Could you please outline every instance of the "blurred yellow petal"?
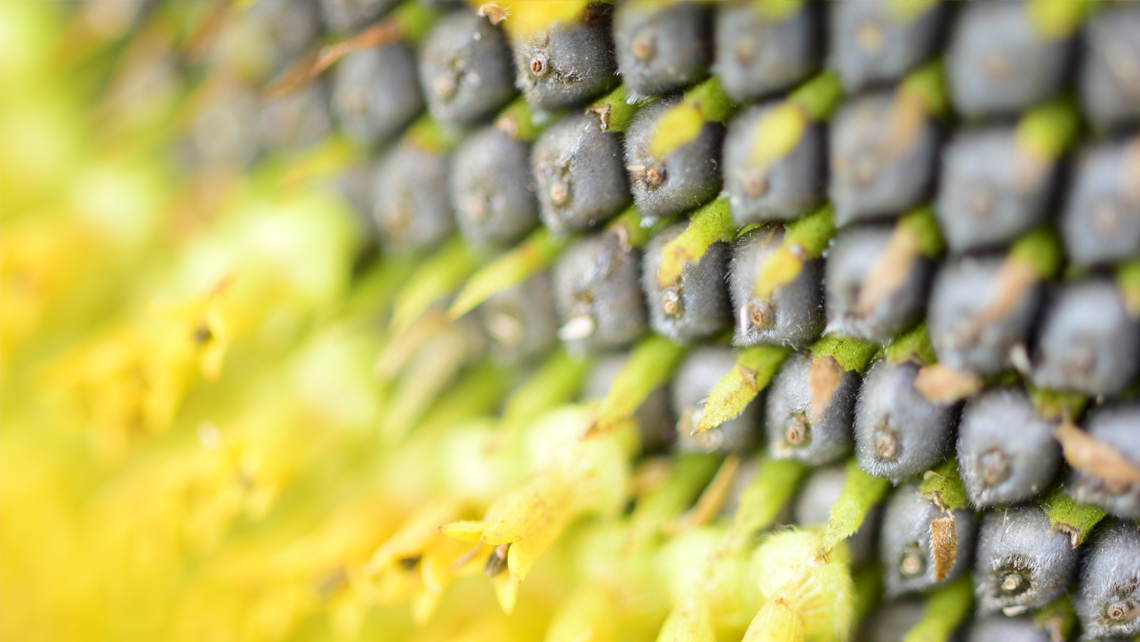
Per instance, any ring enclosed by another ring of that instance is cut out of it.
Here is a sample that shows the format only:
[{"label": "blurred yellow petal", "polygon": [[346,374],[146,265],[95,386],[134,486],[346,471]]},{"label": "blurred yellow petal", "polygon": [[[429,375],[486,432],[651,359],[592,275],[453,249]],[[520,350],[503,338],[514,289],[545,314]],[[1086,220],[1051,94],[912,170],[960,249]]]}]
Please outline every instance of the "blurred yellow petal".
[{"label": "blurred yellow petal", "polygon": [[440,531],[445,535],[459,539],[463,541],[478,542],[482,536],[488,522],[484,521],[463,520],[446,524],[440,527]]},{"label": "blurred yellow petal", "polygon": [[492,579],[492,582],[498,602],[504,613],[511,614],[515,607],[517,600],[519,584],[507,573],[501,573]]}]

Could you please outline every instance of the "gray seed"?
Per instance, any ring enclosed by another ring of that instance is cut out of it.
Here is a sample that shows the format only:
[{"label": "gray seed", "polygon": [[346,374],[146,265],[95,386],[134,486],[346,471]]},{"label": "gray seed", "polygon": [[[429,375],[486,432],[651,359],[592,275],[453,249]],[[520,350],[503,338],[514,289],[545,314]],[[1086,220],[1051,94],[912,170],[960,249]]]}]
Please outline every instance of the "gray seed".
[{"label": "gray seed", "polygon": [[1140,138],[1134,138],[1094,145],[1082,149],[1078,157],[1073,184],[1061,215],[1060,226],[1066,253],[1073,262],[1079,265],[1089,265],[1125,261],[1140,258],[1140,190],[1136,190],[1135,169],[1140,161]]},{"label": "gray seed", "polygon": [[686,230],[687,223],[679,222],[661,231],[650,240],[645,250],[642,280],[651,326],[655,332],[683,344],[709,337],[730,326],[732,317],[726,279],[730,251],[727,243],[719,242],[712,244],[699,262],[689,265],[683,272],[677,285],[663,289],[658,282],[657,275],[665,245]]},{"label": "gray seed", "polygon": [[890,217],[900,214],[924,201],[932,188],[940,134],[934,122],[925,117],[913,133],[905,136],[898,132],[902,124],[893,118],[894,94],[880,92],[859,97],[847,102],[838,112],[832,122],[829,166],[830,172],[829,195],[834,205],[836,225],[842,226],[855,221]]},{"label": "gray seed", "polygon": [[788,220],[800,217],[819,206],[826,197],[825,141],[823,127],[815,124],[809,125],[796,145],[790,153],[770,164],[762,166],[751,163],[754,132],[764,118],[782,103],[778,101],[754,106],[737,115],[729,125],[723,153],[724,188],[728,195],[733,217],[737,225],[776,220]]},{"label": "gray seed", "polygon": [[913,387],[919,367],[912,363],[894,364],[881,360],[874,363],[865,375],[856,406],[854,425],[857,462],[861,469],[874,476],[897,480],[917,475],[935,466],[954,450],[955,409],[944,405],[933,404]]},{"label": "gray seed", "polygon": [[1038,506],[1031,505],[987,512],[984,516],[979,530],[974,581],[979,610],[983,613],[1001,611],[1008,615],[1015,615],[1043,607],[1064,595],[1076,577],[1079,553],[1071,544],[1068,535],[1052,529],[1047,514]]},{"label": "gray seed", "polygon": [[[946,513],[931,502],[921,497],[917,485],[904,485],[895,490],[885,506],[883,520],[880,526],[879,554],[883,567],[887,596],[891,598],[908,593],[919,591],[953,580],[967,571],[971,565],[976,530],[972,513],[967,510],[957,510]],[[946,517],[952,517],[957,538],[957,550],[952,564],[945,578],[940,582],[935,580],[935,563],[932,546],[931,522]]]},{"label": "gray seed", "polygon": [[488,117],[508,102],[514,93],[511,53],[502,32],[486,19],[470,11],[456,11],[442,18],[431,30],[420,49],[419,77],[433,118],[448,123],[473,123]]},{"label": "gray seed", "polygon": [[990,304],[994,284],[1005,258],[999,257],[966,257],[944,263],[935,279],[927,310],[928,330],[940,363],[952,368],[972,371],[981,376],[993,375],[1011,366],[1010,351],[1027,340],[1043,298],[1043,286],[1034,287],[1020,297],[998,318],[979,320],[979,316]]},{"label": "gray seed", "polygon": [[1140,633],[1140,535],[1140,527],[1133,522],[1113,520],[1102,525],[1092,541],[1087,543],[1077,592],[1074,598],[1074,606],[1084,630],[1083,640],[1098,639],[1111,636],[1134,636]]},{"label": "gray seed", "polygon": [[862,0],[858,2],[842,2],[830,6],[830,41],[831,61],[847,93],[854,93],[876,83],[898,80],[930,58],[937,50],[947,11],[943,3],[936,3],[916,16],[901,16],[891,7],[891,3],[883,0]]},{"label": "gray seed", "polygon": [[818,7],[810,3],[804,3],[789,15],[778,21],[767,19],[757,10],[758,4],[753,2],[723,2],[717,4],[715,20],[715,70],[726,93],[735,101],[742,103],[790,88],[816,71],[820,64],[820,49],[817,36],[820,30]]},{"label": "gray seed", "polygon": [[[320,0],[320,6],[323,17],[330,30],[336,33],[351,33],[356,32],[366,27],[379,18],[398,2],[398,0]],[[257,4],[293,4],[269,2]]]},{"label": "gray seed", "polygon": [[1073,51],[1070,41],[1043,39],[1029,15],[1024,2],[997,2],[965,5],[950,40],[947,56],[947,76],[951,99],[956,109],[968,117],[1013,114],[1044,101],[1054,95],[1062,88]]},{"label": "gray seed", "polygon": [[587,17],[583,22],[556,23],[546,31],[536,33],[520,42],[515,43],[514,52],[517,85],[530,105],[536,109],[551,110],[574,106],[617,85],[616,64],[610,32],[610,5],[596,4],[587,7]]},{"label": "gray seed", "polygon": [[617,235],[612,233],[599,233],[581,240],[568,248],[555,264],[553,271],[556,307],[561,325],[558,337],[573,350],[604,350],[627,347],[647,331],[646,312],[640,286],[640,251],[625,245]]},{"label": "gray seed", "polygon": [[508,246],[516,242],[538,224],[538,205],[535,197],[529,162],[530,146],[493,127],[487,127],[468,137],[454,153],[450,178],[450,191],[460,231],[468,242],[479,248],[494,248]]},{"label": "gray seed", "polygon": [[941,180],[935,211],[948,246],[952,252],[959,253],[1008,244],[1046,219],[1057,173],[1055,164],[1034,158],[1019,150],[1016,131],[1009,128],[961,132],[949,143],[944,154]]},{"label": "gray seed", "polygon": [[737,241],[730,269],[730,289],[735,317],[734,345],[745,346],[771,344],[801,347],[818,337],[824,326],[823,291],[822,283],[823,260],[812,260],[805,263],[801,272],[792,282],[777,289],[767,302],[753,297],[757,276],[766,259],[781,245],[785,232],[782,226],[769,226],[751,232]]},{"label": "gray seed", "polygon": [[492,339],[491,348],[496,358],[509,363],[524,362],[538,358],[550,351],[557,342],[558,321],[551,292],[550,276],[546,273],[539,273],[520,284],[495,294],[479,307],[479,315],[487,335]]},{"label": "gray seed", "polygon": [[635,203],[644,223],[651,224],[661,218],[689,211],[714,198],[721,188],[721,174],[718,168],[725,128],[717,123],[705,123],[698,137],[674,150],[663,159],[655,159],[647,152],[658,120],[668,110],[682,100],[681,94],[655,101],[641,108],[632,120],[625,137],[625,162]]},{"label": "gray seed", "polygon": [[590,113],[567,116],[544,131],[535,143],[532,154],[532,165],[543,224],[556,233],[588,229],[611,218],[625,207],[631,199],[624,163],[621,134],[601,131],[598,118]]},{"label": "gray seed", "polygon": [[333,80],[332,107],[339,124],[349,138],[365,146],[378,146],[390,140],[407,126],[425,107],[416,72],[415,55],[403,44],[397,43],[387,46],[353,52],[337,63]]},{"label": "gray seed", "polygon": [[818,466],[835,462],[850,453],[853,446],[852,423],[855,399],[859,385],[859,376],[852,372],[844,372],[837,387],[825,407],[818,421],[813,421],[811,415],[812,396],[810,382],[811,358],[809,354],[799,353],[789,357],[784,363],[771,384],[767,398],[766,417],[767,441],[771,455],[776,458],[796,459],[810,466]]},{"label": "gray seed", "polygon": [[1114,281],[1108,278],[1095,277],[1063,286],[1055,298],[1045,309],[1034,358],[1033,381],[1038,385],[1053,389],[1077,391],[1092,395],[1112,395],[1123,391],[1140,371],[1140,321],[1129,316],[1120,291]]},{"label": "gray seed", "polygon": [[1036,413],[1028,396],[1021,390],[1005,388],[986,391],[968,401],[964,408],[960,425],[957,450],[960,474],[971,503],[977,507],[990,507],[1027,500],[1041,493],[1054,479],[1061,466],[1061,446],[1051,437],[1057,422],[1045,420]]},{"label": "gray seed", "polygon": [[1106,6],[1092,15],[1085,26],[1083,63],[1079,75],[1080,103],[1087,118],[1100,127],[1113,127],[1136,123],[1140,118],[1140,7],[1128,4]]},{"label": "gray seed", "polygon": [[448,181],[448,162],[446,156],[423,150],[409,143],[400,143],[381,163],[377,172],[373,202],[375,207],[374,216],[381,230],[381,239],[384,247],[394,252],[427,249],[437,245],[456,228],[447,189],[440,189]]},{"label": "gray seed", "polygon": [[922,309],[933,273],[934,266],[927,258],[920,257],[914,261],[904,279],[892,293],[885,297],[865,314],[860,309],[860,297],[877,263],[885,253],[893,231],[891,227],[861,226],[840,231],[827,254],[825,282],[827,321],[825,333],[876,341],[885,341],[903,332],[921,319]]},{"label": "gray seed", "polygon": [[712,55],[711,12],[707,6],[693,2],[662,3],[651,0],[641,0],[621,4],[617,7],[614,18],[614,42],[617,53],[617,64],[624,83],[631,93],[642,96],[656,96],[691,85],[707,75]]},{"label": "gray seed", "polygon": [[[1084,423],[1090,436],[1110,446],[1135,466],[1140,468],[1140,403],[1132,402],[1103,406],[1092,411]],[[1066,491],[1079,503],[1096,505],[1119,517],[1140,519],[1140,483],[1121,484],[1117,481],[1109,481],[1090,471],[1069,469]]]}]

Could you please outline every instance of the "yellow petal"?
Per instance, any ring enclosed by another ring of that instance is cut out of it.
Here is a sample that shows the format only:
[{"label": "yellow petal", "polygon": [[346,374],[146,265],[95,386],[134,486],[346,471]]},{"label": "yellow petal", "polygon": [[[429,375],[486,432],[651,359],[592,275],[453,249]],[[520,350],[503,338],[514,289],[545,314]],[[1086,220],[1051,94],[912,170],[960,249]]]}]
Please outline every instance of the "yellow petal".
[{"label": "yellow petal", "polygon": [[661,629],[657,638],[657,642],[715,642],[716,638],[710,615],[704,605],[694,602],[689,602],[684,604],[676,606],[670,613]]},{"label": "yellow petal", "polygon": [[488,525],[482,535],[482,541],[492,545],[499,545],[533,537],[533,531],[549,520],[549,514],[571,509],[571,484],[556,470],[548,469],[533,476],[495,502],[488,510],[485,519]]},{"label": "yellow petal", "polygon": [[436,504],[429,504],[409,516],[395,533],[376,550],[368,564],[369,568],[377,573],[386,566],[399,559],[422,557],[429,546],[438,536],[441,530],[441,526],[459,516],[460,509],[457,502],[449,501]]},{"label": "yellow petal", "polygon": [[440,532],[446,535],[463,541],[474,542],[480,541],[487,524],[487,521],[463,520],[445,524],[440,527]]},{"label": "yellow petal", "polygon": [[504,613],[511,614],[516,604],[519,584],[508,573],[501,573],[491,580],[495,590],[496,597]]},{"label": "yellow petal", "polygon": [[442,593],[430,590],[426,589],[417,594],[413,599],[411,607],[413,621],[418,625],[426,624],[438,606]]}]

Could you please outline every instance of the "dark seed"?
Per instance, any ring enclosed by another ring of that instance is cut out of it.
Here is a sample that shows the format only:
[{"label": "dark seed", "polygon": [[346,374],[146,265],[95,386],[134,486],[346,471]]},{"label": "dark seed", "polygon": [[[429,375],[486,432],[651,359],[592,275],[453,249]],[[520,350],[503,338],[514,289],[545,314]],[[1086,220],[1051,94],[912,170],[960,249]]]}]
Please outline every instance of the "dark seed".
[{"label": "dark seed", "polygon": [[717,4],[715,20],[715,68],[724,90],[733,100],[742,103],[790,88],[799,82],[806,79],[819,68],[821,55],[818,35],[821,30],[819,7],[811,3],[803,3],[785,16],[775,17],[766,16],[761,3],[749,2],[723,2]]},{"label": "dark seed", "polygon": [[874,476],[899,480],[919,474],[941,462],[954,448],[955,409],[929,402],[913,385],[920,367],[912,363],[894,364],[881,360],[871,366],[865,375],[856,406],[854,425],[857,462],[861,469]]},{"label": "dark seed", "polygon": [[601,93],[617,84],[616,65],[610,33],[610,5],[596,4],[585,10],[590,13],[588,19],[571,23],[557,22],[549,28],[515,43],[514,52],[517,85],[530,105],[536,109],[551,110],[573,106]]},{"label": "dark seed", "polygon": [[613,30],[619,70],[628,91],[641,96],[656,96],[691,85],[707,75],[712,56],[711,10],[704,4],[693,2],[660,3],[653,0],[634,0],[619,5],[615,12]]},{"label": "dark seed", "polygon": [[442,18],[431,30],[420,49],[419,75],[431,114],[437,120],[448,123],[472,123],[485,119],[508,102],[515,91],[510,50],[501,31],[484,18],[470,11],[456,11]]},{"label": "dark seed", "polygon": [[366,146],[378,146],[390,140],[407,126],[425,107],[418,80],[414,54],[403,44],[397,43],[387,46],[354,52],[344,57],[336,66],[332,94],[332,106],[340,126],[351,139]]},{"label": "dark seed", "polygon": [[683,344],[709,337],[730,326],[732,317],[726,278],[730,250],[726,243],[718,242],[711,245],[699,261],[686,267],[676,285],[666,288],[660,286],[657,275],[662,258],[663,247],[686,230],[687,223],[679,222],[661,231],[650,240],[645,250],[642,280],[651,326],[655,332]]},{"label": "dark seed", "polygon": [[[954,579],[966,572],[971,566],[975,529],[972,512],[965,510],[955,510],[947,513],[921,496],[916,486],[904,485],[895,490],[886,504],[880,529],[879,554],[883,568],[888,598],[916,591],[920,591]],[[957,539],[957,549],[951,566],[945,578],[940,581],[935,579],[935,568],[931,529],[931,522],[949,516],[953,521]]]},{"label": "dark seed", "polygon": [[1096,277],[1064,285],[1045,309],[1034,358],[1033,380],[1037,385],[1053,389],[1077,391],[1092,395],[1112,395],[1123,391],[1140,371],[1140,319],[1132,318],[1126,309],[1121,292],[1113,279]]},{"label": "dark seed", "polygon": [[1071,544],[1067,534],[1052,529],[1049,518],[1041,508],[1031,505],[986,512],[979,530],[974,582],[979,601],[979,610],[984,613],[1001,611],[1007,615],[1016,615],[1045,606],[1065,594],[1076,577],[1079,553]]},{"label": "dark seed", "polygon": [[755,132],[765,118],[782,103],[777,102],[753,106],[739,114],[729,124],[723,154],[724,188],[728,195],[734,220],[739,225],[767,221],[795,219],[816,208],[826,198],[826,155],[823,127],[810,123],[793,149],[786,155],[770,163],[754,164],[752,158]]},{"label": "dark seed", "polygon": [[1093,640],[1113,636],[1134,636],[1140,632],[1140,554],[1140,527],[1133,522],[1114,520],[1100,526],[1098,533],[1087,543],[1077,592],[1074,598],[1074,607],[1080,619],[1085,635]]},{"label": "dark seed", "polygon": [[447,190],[442,188],[448,182],[448,163],[445,155],[424,150],[406,141],[397,146],[381,163],[377,173],[374,196],[375,217],[380,228],[384,247],[397,252],[430,248],[445,239],[456,227]]},{"label": "dark seed", "polygon": [[811,418],[812,390],[810,382],[811,358],[809,354],[800,353],[791,356],[785,361],[772,383],[767,397],[766,418],[767,439],[771,455],[776,458],[794,459],[811,466],[819,466],[837,461],[849,453],[853,446],[852,423],[855,399],[859,385],[859,376],[852,372],[843,372],[839,383],[817,419]]},{"label": "dark seed", "polygon": [[622,138],[620,134],[602,131],[596,116],[589,114],[568,116],[545,130],[533,146],[532,164],[542,222],[555,233],[585,230],[607,220],[622,210],[631,200],[622,150]]},{"label": "dark seed", "polygon": [[1005,388],[986,391],[966,402],[959,427],[958,452],[959,471],[971,503],[977,507],[999,506],[1027,500],[1041,493],[1053,481],[1061,466],[1061,448],[1051,435],[1057,423],[1043,419],[1036,412],[1028,396],[1020,390]]},{"label": "dark seed", "polygon": [[647,331],[647,317],[640,286],[640,251],[625,245],[616,234],[600,233],[576,242],[560,257],[553,270],[555,301],[561,324],[559,338],[574,349],[603,350],[626,347]]},{"label": "dark seed", "polygon": [[660,99],[640,109],[633,119],[626,133],[625,144],[625,160],[635,204],[645,223],[650,224],[661,218],[689,211],[714,198],[721,188],[721,175],[718,167],[725,128],[718,123],[706,122],[697,138],[680,146],[661,159],[652,157],[648,150],[660,117],[668,110],[680,102],[683,96],[678,95]]},{"label": "dark seed", "polygon": [[548,352],[557,342],[558,321],[554,308],[549,274],[539,273],[518,285],[495,294],[479,307],[479,314],[487,334],[492,340],[491,347],[497,358],[510,363],[523,362],[540,357]]},{"label": "dark seed", "polygon": [[754,295],[757,278],[767,258],[781,246],[785,233],[783,226],[769,226],[752,231],[738,241],[734,249],[729,278],[733,306],[736,318],[733,345],[744,346],[772,344],[802,347],[817,337],[824,327],[822,276],[823,260],[812,260],[805,262],[799,275],[789,283],[776,289],[773,295],[767,300],[756,299]]},{"label": "dark seed", "polygon": [[450,177],[450,189],[458,225],[465,239],[476,247],[487,248],[505,247],[513,244],[538,224],[538,206],[531,179],[530,146],[493,127],[487,127],[470,136],[462,143],[453,156]]}]

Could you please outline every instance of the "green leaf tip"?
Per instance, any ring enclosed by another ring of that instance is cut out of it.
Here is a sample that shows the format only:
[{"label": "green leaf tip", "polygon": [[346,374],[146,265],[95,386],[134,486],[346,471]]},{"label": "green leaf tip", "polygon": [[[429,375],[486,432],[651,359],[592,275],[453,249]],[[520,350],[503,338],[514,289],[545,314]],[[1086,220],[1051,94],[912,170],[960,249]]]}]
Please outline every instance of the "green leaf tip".
[{"label": "green leaf tip", "polygon": [[801,251],[807,259],[819,258],[828,247],[836,231],[833,208],[830,204],[826,204],[810,214],[788,225],[784,243]]},{"label": "green leaf tip", "polygon": [[1040,505],[1048,517],[1053,531],[1061,532],[1069,536],[1071,545],[1075,548],[1084,543],[1094,528],[1107,514],[1104,510],[1094,506],[1079,504],[1071,498],[1058,486],[1041,500]]},{"label": "green leaf tip", "polygon": [[1060,268],[1063,260],[1063,255],[1060,242],[1054,229],[1050,225],[1046,224],[1034,229],[1016,241],[1010,250],[1009,259],[1021,261],[1032,266],[1039,279],[1048,279],[1054,276]]},{"label": "green leaf tip", "polygon": [[943,255],[945,248],[943,237],[932,207],[927,204],[905,214],[899,220],[898,225],[911,232],[915,235],[920,253],[927,258],[937,260]]},{"label": "green leaf tip", "polygon": [[928,330],[925,320],[913,328],[892,340],[883,349],[883,357],[891,363],[896,364],[907,362],[912,362],[922,365],[932,364],[938,360],[930,339]]},{"label": "green leaf tip", "polygon": [[954,632],[969,616],[972,610],[974,599],[972,580],[968,574],[932,591],[927,598],[921,618],[917,624],[909,630],[902,642],[947,642]]},{"label": "green leaf tip", "polygon": [[763,456],[757,464],[756,475],[744,490],[728,536],[729,546],[738,552],[753,543],[750,537],[771,524],[795,494],[808,469],[803,463],[789,459],[773,459]]},{"label": "green leaf tip", "polygon": [[935,59],[907,75],[900,83],[899,95],[908,99],[917,101],[926,113],[932,116],[939,117],[948,113],[950,107],[945,84],[944,64],[941,60]]},{"label": "green leaf tip", "polygon": [[586,108],[586,112],[594,114],[598,119],[601,130],[605,132],[623,132],[627,129],[633,118],[640,108],[653,100],[639,101],[630,104],[628,97],[628,93],[624,85],[619,85],[616,89]]},{"label": "green leaf tip", "polygon": [[831,356],[841,368],[846,371],[863,372],[880,348],[876,343],[853,338],[831,335],[821,338],[811,348],[813,360],[825,356]]},{"label": "green leaf tip", "polygon": [[448,312],[450,318],[457,319],[463,316],[496,294],[521,283],[550,266],[561,252],[570,239],[552,235],[546,227],[540,227],[515,248],[475,272],[457,295]]},{"label": "green leaf tip", "polygon": [[825,558],[837,544],[854,533],[861,527],[872,507],[881,502],[892,485],[889,480],[871,476],[858,467],[853,458],[845,467],[845,481],[840,496],[832,506],[829,521],[821,541],[820,557]]},{"label": "green leaf tip", "polygon": [[744,409],[771,381],[779,367],[791,352],[790,348],[761,345],[746,348],[739,352],[733,368],[720,379],[710,392],[703,411],[696,427],[696,432],[702,432],[717,427],[726,421],[739,415]]},{"label": "green leaf tip", "polygon": [[423,315],[430,307],[451,294],[459,287],[465,277],[478,266],[478,257],[460,238],[454,238],[447,242],[430,257],[425,260],[400,290],[395,300],[390,330],[394,334],[402,333]]},{"label": "green leaf tip", "polygon": [[957,458],[950,458],[924,474],[919,486],[920,493],[922,497],[934,503],[944,510],[956,510],[965,508],[969,505],[965,488],[959,476]]},{"label": "green leaf tip", "polygon": [[643,401],[656,389],[670,379],[685,352],[684,348],[661,336],[653,335],[642,340],[634,347],[628,360],[615,378],[608,393],[599,406],[597,417],[587,431],[588,435],[604,433],[620,422],[632,418]]},{"label": "green leaf tip", "polygon": [[693,214],[685,231],[669,242],[663,249],[657,276],[659,284],[663,289],[677,284],[688,266],[698,263],[713,244],[719,241],[727,241],[735,238],[735,228],[727,198],[721,197],[699,209]]},{"label": "green leaf tip", "polygon": [[788,102],[804,110],[810,120],[817,122],[827,120],[838,105],[843,95],[843,90],[838,74],[829,70],[821,72],[792,91],[788,97]]}]

